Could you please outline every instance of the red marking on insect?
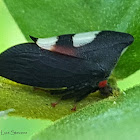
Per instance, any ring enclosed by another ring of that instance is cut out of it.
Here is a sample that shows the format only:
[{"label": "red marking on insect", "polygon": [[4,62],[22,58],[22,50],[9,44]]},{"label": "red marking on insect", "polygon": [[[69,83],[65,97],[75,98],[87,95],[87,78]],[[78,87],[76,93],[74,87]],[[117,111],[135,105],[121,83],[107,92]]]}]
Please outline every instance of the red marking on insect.
[{"label": "red marking on insect", "polygon": [[71,48],[73,47],[69,48],[64,46],[52,46],[50,50],[50,51],[54,52],[58,52],[59,53],[68,55],[72,56],[76,56],[76,52],[75,48]]},{"label": "red marking on insect", "polygon": [[51,106],[54,107],[59,103],[57,102],[53,103],[51,103]]},{"label": "red marking on insect", "polygon": [[103,88],[107,86],[107,80],[105,80],[100,82],[99,82],[98,86],[99,88]]}]

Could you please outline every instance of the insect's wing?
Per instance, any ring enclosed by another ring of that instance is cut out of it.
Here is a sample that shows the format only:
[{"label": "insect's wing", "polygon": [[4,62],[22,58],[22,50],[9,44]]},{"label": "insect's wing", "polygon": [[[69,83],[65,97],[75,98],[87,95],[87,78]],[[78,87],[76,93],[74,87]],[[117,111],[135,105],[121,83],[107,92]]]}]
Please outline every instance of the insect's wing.
[{"label": "insect's wing", "polygon": [[109,75],[115,66],[118,61],[119,58],[127,48],[134,40],[133,36],[129,34],[125,33],[118,32],[112,31],[100,31],[93,40],[87,44],[86,44],[81,47],[77,48],[80,55],[84,58],[88,59],[89,61],[93,61],[94,63],[98,63],[102,68],[108,76],[110,76]]},{"label": "insect's wing", "polygon": [[92,32],[76,34],[65,35],[44,39],[39,39],[31,37],[36,43],[30,43],[18,45],[9,49],[0,55],[0,75],[7,78],[20,83],[29,85],[33,86],[49,88],[68,87],[79,84],[77,83],[87,84],[87,82],[91,82],[91,80],[97,83],[103,80],[109,76],[112,70],[116,64],[120,56],[122,51],[129,45],[133,42],[133,37],[129,34],[110,31],[103,31],[99,32],[95,31],[97,32]]},{"label": "insect's wing", "polygon": [[47,50],[43,50],[40,48],[34,43],[26,43],[28,44],[23,44],[15,46],[7,50],[0,55],[0,76],[2,76],[17,82],[20,83],[37,87],[52,88],[69,87],[73,85],[75,85],[81,82],[85,83],[85,81],[89,81],[89,77],[91,80],[91,75],[98,75],[96,74],[102,75],[99,73],[101,69],[96,66],[95,67],[94,74],[91,68],[91,64],[83,59],[78,59],[80,58],[65,55],[53,52]]},{"label": "insect's wing", "polygon": [[92,62],[91,69],[94,69],[96,63],[106,74],[106,77],[108,77],[115,66],[124,49],[133,42],[134,38],[130,34],[112,31],[95,31],[93,32],[81,33],[77,34],[61,35],[62,36],[47,38],[43,39],[31,37],[34,42],[41,48],[51,51],[67,55],[74,56],[85,59]]},{"label": "insect's wing", "polygon": [[104,53],[105,53],[110,56],[111,53],[107,51],[110,49],[117,50],[116,53],[120,55],[123,50],[124,49],[131,44],[134,40],[133,36],[130,35],[130,34],[112,31],[94,31],[92,32],[82,33],[74,34],[70,34],[64,35],[48,38],[35,38],[31,36],[30,35],[31,38],[40,48],[45,49],[50,51],[59,53],[72,56],[75,56],[80,58],[93,59],[92,57],[95,56],[91,53],[96,53],[96,51],[100,53],[99,55],[101,55]]}]

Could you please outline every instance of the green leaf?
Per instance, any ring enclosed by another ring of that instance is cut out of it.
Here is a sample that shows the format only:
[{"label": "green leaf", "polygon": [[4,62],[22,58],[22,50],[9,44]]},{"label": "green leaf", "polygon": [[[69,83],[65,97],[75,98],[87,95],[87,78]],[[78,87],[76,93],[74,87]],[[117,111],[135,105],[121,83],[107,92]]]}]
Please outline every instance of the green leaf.
[{"label": "green leaf", "polygon": [[46,140],[46,138],[49,140],[53,140],[55,139],[60,140],[64,139],[69,140],[81,140],[90,139],[88,140],[95,139],[95,140],[102,139],[107,140],[111,139],[118,140],[124,139],[126,140],[130,140],[134,139],[137,140],[140,138],[139,134],[140,128],[139,121],[140,123],[140,100],[139,102],[140,96],[140,86],[137,86],[133,88],[126,91],[122,95],[117,98],[113,98],[113,97],[110,98],[87,107],[82,110],[63,119],[57,122],[53,125],[47,128],[43,131],[37,135],[36,135],[31,139],[34,140]]},{"label": "green leaf", "polygon": [[[3,118],[1,116],[0,118],[0,122],[1,132],[0,139],[3,140],[28,140],[30,139],[32,134],[35,133],[39,132],[41,130],[46,128],[46,126],[49,126],[53,124],[51,121],[47,120],[32,119],[28,119],[19,117],[7,117],[7,116]],[[9,132],[9,134],[7,133],[6,135],[6,132]],[[22,134],[20,133],[23,132]]]},{"label": "green leaf", "polygon": [[[10,108],[14,108],[16,110],[12,112],[7,115],[26,117],[26,118],[39,119],[48,119],[54,121],[59,119],[67,115],[74,113],[71,109],[75,105],[73,101],[74,100],[64,100],[66,101],[61,100],[57,106],[55,108],[51,106],[51,103],[56,102],[60,100],[60,96],[53,96],[48,93],[50,92],[46,92],[41,90],[36,90],[32,87],[19,84],[16,83],[1,77],[0,78],[0,102],[2,103],[0,107],[0,110],[6,110]],[[96,102],[104,98],[98,93],[100,92],[95,92],[97,93],[90,94],[88,97],[77,104],[77,111],[78,111],[88,105]]]},{"label": "green leaf", "polygon": [[[14,108],[16,110],[13,112],[8,114],[15,116],[20,116],[28,118],[33,118],[48,119],[53,120],[53,121],[61,118],[65,116],[74,113],[70,110],[74,105],[74,104],[73,100],[67,101],[62,101],[58,104],[56,108],[52,108],[50,104],[59,100],[61,98],[54,96],[50,96],[50,94],[43,91],[36,90],[36,91],[31,87],[15,83],[0,77],[0,95],[1,97],[0,102],[2,103],[0,107],[0,110],[5,110],[10,108]],[[0,46],[0,51],[4,50],[10,45],[18,43],[21,41],[25,42],[24,38],[21,34],[19,30],[13,20],[5,7],[4,3],[0,0],[0,9],[2,9],[2,16],[0,12],[0,16],[2,25],[2,29],[3,33],[1,37]],[[91,104],[98,101],[98,100],[102,99],[97,91],[96,93],[92,94],[86,99],[77,104],[77,111],[89,104]],[[14,30],[10,30],[9,28],[10,27]]]},{"label": "green leaf", "polygon": [[[50,103],[59,99],[59,97],[50,96],[49,93],[42,91],[36,91],[31,87],[18,84],[0,77],[0,89],[1,103],[0,110],[5,110],[9,108],[15,108],[15,112],[12,112],[11,115],[21,116],[29,118],[36,118],[56,120],[70,114],[72,114],[54,123],[51,127],[47,128],[39,134],[33,137],[33,140],[54,139],[81,139],[128,139],[140,139],[139,134],[140,129],[139,125],[140,119],[139,120],[140,113],[139,95],[140,87],[138,86],[126,91],[126,93],[120,95],[118,98],[113,96],[98,102],[99,93],[92,94],[76,106],[80,109],[73,114],[70,110],[73,105],[73,101],[63,101],[55,108],[51,108]],[[130,33],[135,37],[135,41],[121,58],[116,68],[113,73],[117,78],[123,78],[128,76],[136,71],[140,68],[140,50],[139,48],[140,44],[139,40],[140,36],[140,18],[139,14],[140,8],[140,0],[128,0],[130,1],[114,0],[87,0],[41,0],[37,1],[29,0],[3,0],[8,8],[15,21],[28,41],[31,41],[28,36],[31,35],[37,37],[49,37],[63,34],[84,32],[96,30],[112,30]],[[2,49],[3,43],[0,47],[1,51],[18,43],[24,43],[18,39],[19,33],[14,33],[15,28],[11,28],[11,19],[6,22],[9,27],[0,31],[6,31],[7,28],[13,35],[12,37],[12,43],[8,43],[11,37],[5,35],[1,35],[6,37],[4,45],[11,44]],[[7,15],[11,18],[8,14],[1,14],[0,19]],[[0,24],[3,28],[3,20],[1,20]],[[0,13],[2,13],[4,9],[0,9]],[[14,41],[13,38],[17,38]]]},{"label": "green leaf", "polygon": [[115,1],[107,0],[109,1],[103,0],[102,1],[96,0],[41,0],[37,1],[29,0],[4,0],[10,12],[28,41],[31,41],[28,36],[31,35],[37,37],[47,37],[54,36],[62,34],[76,33],[97,30],[113,30],[130,33],[134,36],[135,40],[133,44],[123,56],[115,69],[114,74],[117,78],[124,78],[138,70],[140,67],[140,50],[139,48],[140,44],[139,40],[140,36],[140,18],[139,14],[140,8],[140,0],[133,0],[125,1],[119,0]]},{"label": "green leaf", "polygon": [[16,44],[18,44],[22,42],[28,42],[25,39],[25,38],[21,31],[18,27],[12,16],[10,14],[7,8],[2,0],[0,0],[0,53],[12,46]]}]

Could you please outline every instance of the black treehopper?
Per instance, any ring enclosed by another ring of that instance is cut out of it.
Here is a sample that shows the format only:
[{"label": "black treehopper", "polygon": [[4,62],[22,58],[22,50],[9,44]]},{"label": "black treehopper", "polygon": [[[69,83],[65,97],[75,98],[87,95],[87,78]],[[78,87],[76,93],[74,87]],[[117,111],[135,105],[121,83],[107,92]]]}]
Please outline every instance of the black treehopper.
[{"label": "black treehopper", "polygon": [[123,51],[132,43],[134,39],[130,34],[112,31],[95,31],[93,32],[82,33],[76,34],[70,34],[64,35],[48,38],[38,38],[30,37],[35,43],[28,43],[17,45],[12,47],[0,54],[0,76],[4,77],[19,83],[36,87],[43,88],[61,88],[66,87],[66,90],[60,91],[52,92],[52,94],[62,94],[62,99],[75,98],[75,101],[79,101],[86,97],[90,93],[105,87],[107,84],[107,80]]}]

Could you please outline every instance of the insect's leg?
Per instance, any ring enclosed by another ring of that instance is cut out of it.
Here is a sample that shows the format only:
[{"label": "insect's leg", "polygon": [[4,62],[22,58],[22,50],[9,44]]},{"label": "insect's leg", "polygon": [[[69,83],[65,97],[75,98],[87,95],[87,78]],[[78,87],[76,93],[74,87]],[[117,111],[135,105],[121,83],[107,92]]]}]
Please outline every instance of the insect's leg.
[{"label": "insect's leg", "polygon": [[[67,99],[73,98],[75,94],[75,91],[74,90],[65,90],[65,91],[61,91],[61,93],[58,94],[64,94],[59,101],[53,103],[51,103],[51,106],[54,107],[60,102],[60,100],[66,100]],[[62,93],[63,92],[63,93]],[[57,95],[57,94],[56,95]]]},{"label": "insect's leg", "polygon": [[[86,88],[81,88],[83,89],[78,89],[80,90],[76,89],[72,91],[66,93],[68,94],[63,95],[61,98],[61,100],[64,100],[72,98],[76,98],[76,100],[79,99],[81,100],[85,97],[88,96],[88,94],[85,96],[85,93],[84,92]],[[74,107],[70,110],[75,111],[76,111],[76,103],[77,101],[75,101],[75,103]],[[76,97],[83,97],[81,99]],[[83,96],[83,94],[84,94],[84,95]]]},{"label": "insect's leg", "polygon": [[61,101],[59,99],[58,101],[51,103],[51,106],[54,107]]},{"label": "insect's leg", "polygon": [[87,97],[90,93],[95,92],[99,89],[98,87],[94,87],[94,88],[90,86],[87,86],[89,87],[85,87],[80,93],[82,94],[77,94],[75,102],[78,102]]},{"label": "insect's leg", "polygon": [[96,91],[97,89],[98,91],[98,87],[92,88],[94,87],[88,86],[86,87],[85,87],[78,92],[77,91],[75,98],[76,96],[75,103],[74,107],[70,110],[75,111],[76,111],[76,106],[77,102],[78,102],[85,98],[91,93]]},{"label": "insect's leg", "polygon": [[[65,96],[62,96],[63,98],[60,99],[59,101],[55,102],[54,103],[51,103],[51,106],[54,107],[60,102],[60,100],[65,100],[65,99],[68,99],[73,97],[73,94],[72,93],[74,92],[72,89],[72,88],[69,88],[69,89],[64,89],[64,90],[53,90],[53,91],[51,91],[51,93],[52,95],[60,95],[60,94],[64,94]],[[71,95],[72,97],[70,97]],[[72,94],[72,95],[71,94]]]},{"label": "insect's leg", "polygon": [[99,87],[92,88],[94,87],[88,86],[78,89],[71,90],[67,92],[63,95],[61,99],[63,100],[72,98],[76,98],[75,102],[76,101],[77,102],[81,100],[87,96],[88,96],[88,94],[92,93],[90,92],[94,92],[99,89],[97,88]]},{"label": "insect's leg", "polygon": [[[64,93],[58,93],[60,94],[64,94],[61,98],[60,100],[55,102],[50,104],[52,105],[50,106],[55,107],[60,101],[61,100],[64,100],[69,99],[74,97],[74,93],[76,92],[72,91],[67,90],[69,91],[65,90],[67,91],[60,91]],[[56,93],[56,95],[57,95],[57,94]]]},{"label": "insect's leg", "polygon": [[76,91],[74,90],[66,92],[64,94],[61,98],[61,100],[66,100],[67,99],[74,98],[76,93]]},{"label": "insect's leg", "polygon": [[64,94],[71,90],[72,89],[64,89],[60,90],[50,90],[50,94],[53,95],[57,95]]},{"label": "insect's leg", "polygon": [[87,97],[91,92],[88,92],[80,96],[78,96],[76,97],[75,102],[78,102]]},{"label": "insect's leg", "polygon": [[76,103],[73,108],[72,107],[71,111],[76,111],[77,109]]},{"label": "insect's leg", "polygon": [[33,87],[34,92],[35,91],[39,90],[37,91],[42,91],[47,92],[49,90],[37,87]]}]

